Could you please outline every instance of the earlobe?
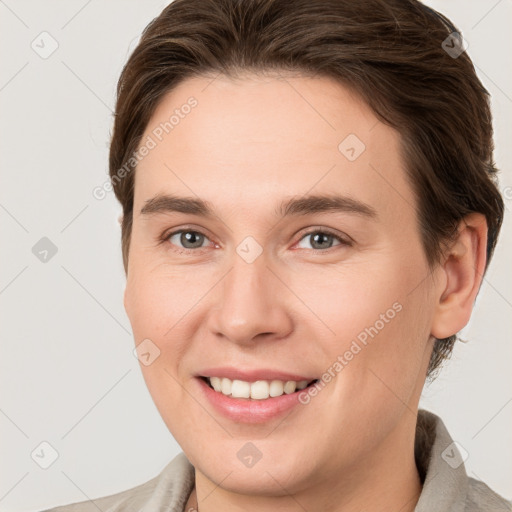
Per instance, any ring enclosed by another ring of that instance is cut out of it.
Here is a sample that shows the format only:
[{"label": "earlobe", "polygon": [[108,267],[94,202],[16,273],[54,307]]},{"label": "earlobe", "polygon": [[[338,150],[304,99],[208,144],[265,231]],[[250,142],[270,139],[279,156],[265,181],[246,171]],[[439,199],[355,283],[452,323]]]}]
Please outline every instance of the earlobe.
[{"label": "earlobe", "polygon": [[487,224],[484,214],[474,213],[467,216],[459,223],[457,237],[446,250],[441,270],[444,275],[441,285],[436,293],[438,298],[432,325],[432,335],[439,339],[446,338],[458,332],[466,325],[469,320],[474,303],[482,281],[486,263],[487,231]]}]

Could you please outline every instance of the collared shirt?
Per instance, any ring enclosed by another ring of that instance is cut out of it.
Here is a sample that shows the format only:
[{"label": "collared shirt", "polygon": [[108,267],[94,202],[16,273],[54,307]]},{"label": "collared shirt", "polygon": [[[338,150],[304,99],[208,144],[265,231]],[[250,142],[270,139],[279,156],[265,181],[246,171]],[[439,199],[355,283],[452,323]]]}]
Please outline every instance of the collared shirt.
[{"label": "collared shirt", "polygon": [[[416,464],[423,483],[423,487],[414,512],[512,512],[512,503],[493,491],[484,483],[467,476],[461,452],[450,436],[442,420],[430,412],[420,409],[416,428],[415,449]],[[145,483],[122,492],[105,497],[50,509],[42,512],[129,512],[186,512],[185,507],[194,486],[194,468],[183,453],[179,453],[157,476]]]}]

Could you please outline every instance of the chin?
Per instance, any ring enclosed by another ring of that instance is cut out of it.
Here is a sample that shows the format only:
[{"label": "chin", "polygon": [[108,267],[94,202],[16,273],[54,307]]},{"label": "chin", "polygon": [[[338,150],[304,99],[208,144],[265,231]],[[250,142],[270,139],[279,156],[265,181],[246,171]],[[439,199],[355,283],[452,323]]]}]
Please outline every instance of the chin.
[{"label": "chin", "polygon": [[202,467],[196,467],[196,471],[200,472],[210,480],[218,485],[223,489],[227,491],[239,494],[265,496],[287,496],[292,493],[297,489],[304,488],[304,485],[294,479],[289,478],[297,471],[292,467],[281,466],[278,469],[270,460],[265,463],[261,460],[253,468],[246,468],[239,465],[225,464],[213,464]]},{"label": "chin", "polygon": [[[309,453],[309,457],[305,458],[300,450],[296,448],[302,444],[289,438],[285,445],[282,440],[278,443],[268,440],[244,440],[231,438],[220,441],[210,440],[206,446],[188,441],[188,446],[183,446],[183,450],[189,460],[199,473],[224,489],[231,492],[252,495],[275,496],[285,496],[305,488],[311,482],[312,474],[319,465],[312,459],[313,453]],[[260,456],[255,450],[255,446],[260,447]]]}]

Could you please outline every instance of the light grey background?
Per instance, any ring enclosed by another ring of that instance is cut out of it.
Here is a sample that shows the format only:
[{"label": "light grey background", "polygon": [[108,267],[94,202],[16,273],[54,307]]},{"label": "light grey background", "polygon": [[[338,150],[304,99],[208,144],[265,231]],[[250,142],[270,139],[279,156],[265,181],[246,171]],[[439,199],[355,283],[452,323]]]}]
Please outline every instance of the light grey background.
[{"label": "light grey background", "polygon": [[[111,494],[145,482],[157,474],[180,449],[161,420],[142,379],[127,318],[122,305],[124,282],[117,218],[121,210],[112,193],[101,201],[94,198],[91,190],[107,180],[107,161],[116,81],[143,28],[163,9],[167,1],[30,1],[0,0],[0,40],[1,62],[0,89],[1,169],[0,210],[1,232],[0,298],[2,335],[0,417],[2,452],[0,459],[0,511],[25,512]],[[425,389],[422,406],[442,416],[451,434],[468,452],[467,473],[484,481],[508,499],[512,499],[512,342],[511,211],[512,207],[511,140],[512,86],[511,37],[512,0],[426,2],[447,15],[462,30],[480,78],[492,95],[495,122],[496,162],[502,170],[500,186],[506,196],[507,210],[500,242],[477,301],[472,321],[463,332],[470,343],[457,345],[452,360],[434,384]],[[58,250],[45,264],[32,253],[32,246],[47,236]],[[48,470],[36,464],[50,461],[51,449],[39,444],[46,440],[59,454]],[[44,59],[31,48],[32,41],[40,53],[50,51],[54,40],[59,44],[55,52]]]}]

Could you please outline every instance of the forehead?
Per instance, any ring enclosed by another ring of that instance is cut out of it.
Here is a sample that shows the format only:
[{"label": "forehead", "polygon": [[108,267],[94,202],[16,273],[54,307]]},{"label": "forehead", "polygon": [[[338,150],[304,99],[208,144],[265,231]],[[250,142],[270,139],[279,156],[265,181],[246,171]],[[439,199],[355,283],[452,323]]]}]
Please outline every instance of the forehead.
[{"label": "forehead", "polygon": [[340,192],[359,198],[381,210],[396,211],[410,208],[414,201],[411,189],[406,179],[400,151],[400,136],[395,130],[379,121],[368,106],[353,92],[330,78],[283,75],[264,76],[247,74],[234,79],[223,76],[197,77],[183,81],[161,100],[146,128],[142,142],[152,140],[150,152],[138,163],[135,182],[135,212],[139,211],[145,202],[156,194],[170,192],[180,195],[198,196],[215,204],[217,198],[225,208],[245,209],[262,208],[262,197],[270,210],[274,205],[273,197],[318,193]]}]

